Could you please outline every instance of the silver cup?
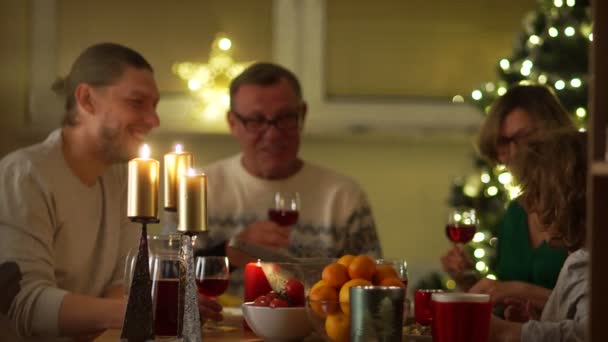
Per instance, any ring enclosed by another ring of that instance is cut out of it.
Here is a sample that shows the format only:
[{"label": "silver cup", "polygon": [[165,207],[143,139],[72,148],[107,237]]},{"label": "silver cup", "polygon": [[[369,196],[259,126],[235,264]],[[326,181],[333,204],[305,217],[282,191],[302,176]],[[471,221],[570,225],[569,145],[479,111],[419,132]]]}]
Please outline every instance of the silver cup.
[{"label": "silver cup", "polygon": [[350,288],[350,330],[351,342],[398,342],[402,341],[403,311],[404,306],[405,292],[401,287],[393,286],[355,286]]}]

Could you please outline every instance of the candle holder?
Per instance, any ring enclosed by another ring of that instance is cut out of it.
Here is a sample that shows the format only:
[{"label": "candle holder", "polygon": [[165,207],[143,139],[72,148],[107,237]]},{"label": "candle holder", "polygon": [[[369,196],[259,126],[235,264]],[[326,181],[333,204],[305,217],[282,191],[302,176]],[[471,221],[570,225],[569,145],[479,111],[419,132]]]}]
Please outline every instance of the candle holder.
[{"label": "candle holder", "polygon": [[182,337],[184,342],[201,342],[201,321],[198,306],[198,292],[196,283],[194,257],[193,248],[198,235],[193,233],[186,232],[182,234],[181,245],[181,252],[185,262],[186,269],[185,276],[180,278],[180,286],[184,286],[185,290],[179,293],[184,295],[184,300],[178,301],[184,304],[183,312]]},{"label": "candle holder", "polygon": [[153,304],[151,295],[152,285],[152,281],[150,277],[149,258],[147,235],[147,224],[156,223],[160,222],[157,218],[141,217],[130,217],[131,221],[141,224],[141,237],[130,289],[125,317],[121,334],[121,341],[137,342],[154,341],[155,336],[154,331]]}]

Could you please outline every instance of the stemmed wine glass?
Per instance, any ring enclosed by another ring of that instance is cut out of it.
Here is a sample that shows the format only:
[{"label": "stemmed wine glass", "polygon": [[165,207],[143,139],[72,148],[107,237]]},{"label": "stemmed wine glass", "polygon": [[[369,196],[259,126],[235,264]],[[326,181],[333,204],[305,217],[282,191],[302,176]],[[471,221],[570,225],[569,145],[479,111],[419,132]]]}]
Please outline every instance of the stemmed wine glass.
[{"label": "stemmed wine glass", "polygon": [[196,258],[195,277],[198,290],[199,293],[209,298],[214,299],[221,295],[227,290],[229,283],[229,262],[227,256],[201,256]]},{"label": "stemmed wine glass", "polygon": [[458,207],[456,208],[452,208],[449,212],[446,227],[446,234],[448,239],[455,243],[465,244],[472,240],[477,230],[478,221],[475,209],[467,207]]},{"label": "stemmed wine glass", "polygon": [[[227,256],[200,256],[196,258],[195,276],[198,292],[199,294],[211,299],[215,299],[226,291],[229,285],[229,278],[230,274],[229,269],[229,261]],[[219,325],[220,324],[213,321],[209,321],[204,324],[204,327],[211,330],[218,329]]]},{"label": "stemmed wine glass", "polygon": [[268,218],[279,225],[286,227],[294,225],[298,222],[300,206],[300,197],[298,192],[279,191],[274,194],[272,203],[268,211]]}]

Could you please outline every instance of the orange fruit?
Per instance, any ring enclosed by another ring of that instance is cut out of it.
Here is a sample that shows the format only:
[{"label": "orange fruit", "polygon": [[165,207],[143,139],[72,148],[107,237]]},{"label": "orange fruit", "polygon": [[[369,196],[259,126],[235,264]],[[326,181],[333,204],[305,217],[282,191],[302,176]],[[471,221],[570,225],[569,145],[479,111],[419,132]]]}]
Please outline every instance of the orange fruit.
[{"label": "orange fruit", "polygon": [[355,257],[354,255],[347,254],[345,255],[344,255],[338,259],[337,263],[341,264],[348,268],[352,261]]},{"label": "orange fruit", "polygon": [[348,268],[348,274],[351,279],[364,279],[372,281],[374,274],[376,271],[376,265],[374,259],[366,255],[358,255],[353,259]]},{"label": "orange fruit", "polygon": [[350,292],[350,288],[354,286],[358,286],[373,285],[370,281],[363,279],[352,279],[344,284],[341,288],[339,292],[339,296],[340,306],[345,314],[349,314]]},{"label": "orange fruit", "polygon": [[310,293],[315,289],[318,287],[322,286],[327,285],[327,283],[321,279],[312,286],[309,292]]},{"label": "orange fruit", "polygon": [[310,306],[313,310],[318,316],[323,318],[330,314],[338,312],[339,308],[337,303],[338,299],[338,293],[336,289],[332,287],[325,285],[321,285],[316,288],[310,291],[309,298],[309,302]]},{"label": "orange fruit", "polygon": [[349,280],[348,270],[343,264],[333,263],[328,265],[323,269],[322,274],[322,279],[326,284],[335,288],[340,288],[343,284]]},{"label": "orange fruit", "polygon": [[340,314],[331,315],[326,318],[325,323],[325,329],[327,336],[331,338],[335,342],[348,342],[350,339],[350,324],[349,317],[342,313],[338,313]]},{"label": "orange fruit", "polygon": [[383,286],[397,286],[402,288],[406,291],[406,287],[404,283],[397,277],[386,277],[388,278],[384,278],[378,285]]},{"label": "orange fruit", "polygon": [[398,278],[398,275],[396,271],[393,267],[394,266],[385,264],[383,265],[377,265],[376,267],[376,271],[373,277],[373,283],[377,285],[384,279],[393,277]]}]

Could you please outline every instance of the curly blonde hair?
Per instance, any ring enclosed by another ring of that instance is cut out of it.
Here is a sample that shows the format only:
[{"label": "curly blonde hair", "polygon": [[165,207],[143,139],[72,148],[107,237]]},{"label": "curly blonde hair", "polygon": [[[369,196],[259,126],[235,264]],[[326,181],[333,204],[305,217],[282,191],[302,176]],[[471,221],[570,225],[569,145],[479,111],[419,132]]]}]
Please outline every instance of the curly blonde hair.
[{"label": "curly blonde hair", "polygon": [[527,145],[515,158],[512,170],[517,179],[521,182],[523,194],[522,201],[528,212],[537,213],[540,223],[549,229],[552,238],[561,239],[568,250],[572,251],[582,247],[585,240],[586,196],[587,156],[586,143],[587,134],[568,129],[561,129],[542,132],[538,132],[530,138]]}]

